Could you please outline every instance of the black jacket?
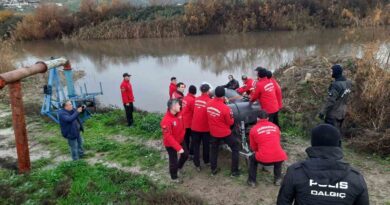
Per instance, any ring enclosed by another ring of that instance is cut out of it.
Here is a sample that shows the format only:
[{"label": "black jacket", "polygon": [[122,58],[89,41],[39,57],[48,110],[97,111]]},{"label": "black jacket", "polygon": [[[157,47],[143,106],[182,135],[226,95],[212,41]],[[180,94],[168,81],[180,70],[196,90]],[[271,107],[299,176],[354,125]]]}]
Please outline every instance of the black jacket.
[{"label": "black jacket", "polygon": [[225,85],[224,86],[225,88],[235,90],[238,88],[239,88],[239,82],[236,80],[234,79],[230,81]]},{"label": "black jacket", "polygon": [[369,205],[369,200],[367,186],[363,177],[358,171],[353,168],[347,163],[342,161],[343,155],[341,148],[337,147],[309,147],[306,151],[309,157],[307,160],[293,164],[288,169],[279,192],[277,201],[277,205],[289,205],[291,204],[300,205]]},{"label": "black jacket", "polygon": [[328,118],[341,120],[344,119],[346,113],[347,107],[348,97],[351,91],[352,84],[351,81],[344,79],[346,78],[342,76],[340,77],[335,79],[335,81],[329,86],[328,91],[328,96],[324,105],[321,112],[323,114]]}]

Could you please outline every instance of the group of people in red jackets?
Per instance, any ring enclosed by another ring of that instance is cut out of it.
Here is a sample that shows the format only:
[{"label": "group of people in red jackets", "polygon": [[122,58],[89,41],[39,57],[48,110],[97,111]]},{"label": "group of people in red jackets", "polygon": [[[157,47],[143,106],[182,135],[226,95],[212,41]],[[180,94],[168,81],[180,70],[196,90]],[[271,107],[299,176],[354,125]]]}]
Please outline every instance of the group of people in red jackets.
[{"label": "group of people in red jackets", "polygon": [[[281,185],[281,183],[282,163],[287,160],[287,156],[281,145],[281,134],[278,119],[278,113],[282,106],[282,94],[280,86],[267,69],[260,67],[256,68],[257,76],[257,81],[243,75],[243,86],[239,88],[239,84],[231,74],[227,85],[215,87],[213,98],[210,94],[210,85],[204,83],[199,87],[201,94],[197,96],[197,88],[193,85],[189,86],[187,95],[183,95],[187,86],[172,76],[169,91],[170,99],[167,104],[167,111],[160,124],[163,135],[163,143],[169,155],[169,170],[172,181],[176,183],[182,182],[179,175],[189,157],[192,159],[196,170],[201,173],[203,167],[210,166],[212,176],[216,175],[220,170],[217,163],[220,144],[224,143],[228,145],[232,152],[231,161],[231,176],[236,177],[240,175],[239,166],[239,139],[232,135],[231,126],[235,123],[232,112],[227,104],[228,100],[225,96],[225,89],[232,89],[243,95],[247,96],[251,102],[259,101],[261,109],[258,115],[258,121],[251,129],[249,133],[249,142],[252,153],[249,159],[248,179],[247,184],[252,187],[256,187],[257,164],[274,167],[274,184],[281,186],[277,200],[277,205],[298,204],[369,204],[368,190],[364,178],[358,171],[342,160],[343,156],[340,131],[331,123],[327,122],[327,118],[336,112],[344,117],[347,99],[342,97],[350,92],[350,88],[342,74],[342,69],[340,65],[334,65],[332,69],[332,75],[335,79],[330,88],[336,87],[341,89],[330,89],[326,105],[331,111],[321,113],[327,124],[320,124],[311,131],[311,147],[306,149],[309,159],[292,164],[288,169]],[[120,87],[129,127],[133,125],[132,115],[134,98],[129,74],[125,73]],[[203,165],[201,165],[200,154],[201,143],[203,148],[202,153]],[[343,109],[342,112],[338,111],[340,105]]]},{"label": "group of people in red jackets", "polygon": [[[236,177],[240,175],[239,164],[239,159],[240,141],[236,136],[232,135],[231,127],[234,123],[233,113],[227,104],[228,100],[225,96],[225,86],[219,86],[215,88],[213,98],[210,93],[211,88],[209,84],[205,83],[199,87],[201,94],[197,96],[197,88],[193,85],[189,86],[187,95],[183,95],[186,88],[185,84],[181,82],[177,83],[175,77],[172,77],[169,89],[169,95],[170,99],[167,104],[167,111],[161,122],[161,126],[163,135],[163,142],[169,156],[169,169],[172,181],[180,183],[183,180],[178,176],[188,158],[193,161],[196,170],[199,172],[205,167],[210,167],[212,175],[216,175],[220,170],[218,167],[218,158],[219,146],[223,143],[227,144],[231,151],[231,176]],[[287,160],[287,156],[280,144],[280,130],[278,122],[278,113],[282,105],[282,95],[280,87],[276,80],[272,76],[273,73],[262,67],[255,68],[258,77],[256,82],[245,76],[244,85],[236,89],[239,93],[249,96],[251,102],[258,101],[262,110],[259,112],[257,125],[253,126],[250,132],[250,147],[253,153],[250,159],[249,177],[247,183],[251,186],[256,186],[256,168],[259,163],[267,166],[274,165],[274,183],[280,186],[281,178],[281,170],[283,161]],[[203,165],[201,165],[200,152],[201,143],[202,145],[202,153]]]}]

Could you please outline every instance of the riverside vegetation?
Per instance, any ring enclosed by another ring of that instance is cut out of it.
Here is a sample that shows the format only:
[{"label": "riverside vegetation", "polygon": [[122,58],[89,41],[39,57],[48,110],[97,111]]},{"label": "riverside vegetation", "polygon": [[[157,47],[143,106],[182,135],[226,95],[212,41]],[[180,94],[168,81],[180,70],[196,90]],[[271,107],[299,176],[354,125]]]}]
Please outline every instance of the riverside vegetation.
[{"label": "riverside vegetation", "polygon": [[235,33],[268,30],[298,30],[316,28],[357,27],[389,25],[390,21],[390,3],[385,0],[359,0],[337,1],[313,0],[232,0],[191,1],[183,5],[173,5],[137,7],[120,0],[104,1],[98,4],[93,0],[82,0],[78,11],[71,11],[65,7],[60,7],[53,4],[42,4],[32,13],[22,15],[7,11],[0,11],[0,35],[12,36],[17,39],[24,40],[66,38],[77,39],[112,39],[158,37],[173,37],[204,34]]}]

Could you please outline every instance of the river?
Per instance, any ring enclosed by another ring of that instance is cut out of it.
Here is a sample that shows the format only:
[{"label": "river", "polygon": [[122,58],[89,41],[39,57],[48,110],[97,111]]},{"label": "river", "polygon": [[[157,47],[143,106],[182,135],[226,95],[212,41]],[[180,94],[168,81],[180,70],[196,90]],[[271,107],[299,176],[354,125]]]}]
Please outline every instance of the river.
[{"label": "river", "polygon": [[379,42],[381,53],[389,52],[390,48],[389,39],[390,33],[388,28],[380,28],[355,31],[346,31],[338,29],[291,32],[287,31],[275,31],[230,35],[210,35],[179,38],[155,39],[108,40],[94,41],[40,41],[22,42],[15,45],[18,52],[18,63],[28,65],[40,60],[48,60],[51,56],[58,57],[63,56],[69,59],[74,69],[85,71],[85,76],[76,82],[76,88],[86,83],[89,91],[99,91],[99,81],[103,86],[104,96],[97,97],[100,103],[107,106],[117,106],[122,107],[119,86],[122,80],[122,74],[126,72],[130,73],[135,97],[135,107],[152,112],[163,112],[166,108],[166,102],[168,98],[168,87],[172,76],[176,76],[179,82],[184,82],[187,86],[192,84],[198,86],[203,82],[208,82],[215,86],[227,83],[227,77],[230,73],[238,80],[242,74],[255,77],[254,68],[259,65],[274,70],[292,61],[296,58],[313,55],[328,56],[336,55],[341,56],[362,56],[363,45],[374,40]]}]

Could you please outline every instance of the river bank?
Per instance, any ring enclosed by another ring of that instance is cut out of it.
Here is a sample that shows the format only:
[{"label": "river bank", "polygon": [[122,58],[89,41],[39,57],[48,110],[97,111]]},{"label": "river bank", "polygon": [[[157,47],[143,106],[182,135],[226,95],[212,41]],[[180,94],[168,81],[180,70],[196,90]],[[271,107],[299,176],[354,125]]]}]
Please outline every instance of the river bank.
[{"label": "river bank", "polygon": [[366,0],[354,1],[312,1],[302,0],[296,1],[270,0],[262,1],[258,0],[250,1],[224,1],[220,0],[206,1],[195,1],[182,5],[175,5],[135,7],[123,1],[103,2],[98,5],[95,1],[85,0],[80,2],[80,9],[76,12],[71,12],[65,7],[60,7],[53,4],[44,4],[37,8],[34,13],[21,16],[7,12],[0,13],[2,26],[1,36],[8,35],[20,40],[54,39],[58,38],[75,39],[117,39],[140,38],[161,38],[209,34],[242,33],[256,31],[279,30],[301,30],[317,28],[332,28],[385,26],[390,24],[390,4],[385,0],[371,1]]}]

